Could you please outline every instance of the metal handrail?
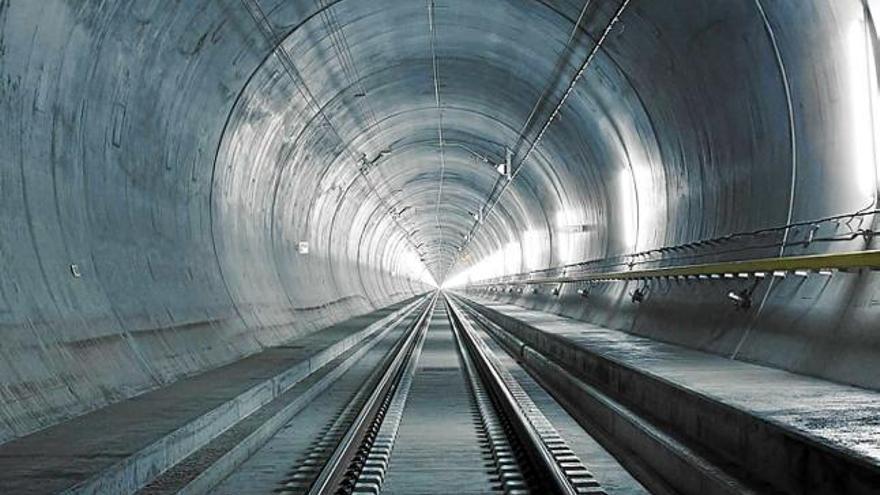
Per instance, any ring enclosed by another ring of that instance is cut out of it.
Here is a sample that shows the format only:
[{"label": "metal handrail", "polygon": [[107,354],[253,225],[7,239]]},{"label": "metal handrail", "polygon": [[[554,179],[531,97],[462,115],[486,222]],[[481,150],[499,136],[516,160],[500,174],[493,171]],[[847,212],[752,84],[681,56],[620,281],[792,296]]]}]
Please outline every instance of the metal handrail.
[{"label": "metal handrail", "polygon": [[860,269],[864,268],[880,269],[880,249],[853,252],[768,258],[667,267],[635,270],[603,272],[557,277],[547,277],[515,280],[493,281],[484,281],[467,285],[467,287],[485,287],[501,285],[523,285],[556,284],[599,281],[650,279],[655,278],[672,278],[708,276],[764,276],[768,274],[783,275],[787,273],[800,271],[813,272]]}]

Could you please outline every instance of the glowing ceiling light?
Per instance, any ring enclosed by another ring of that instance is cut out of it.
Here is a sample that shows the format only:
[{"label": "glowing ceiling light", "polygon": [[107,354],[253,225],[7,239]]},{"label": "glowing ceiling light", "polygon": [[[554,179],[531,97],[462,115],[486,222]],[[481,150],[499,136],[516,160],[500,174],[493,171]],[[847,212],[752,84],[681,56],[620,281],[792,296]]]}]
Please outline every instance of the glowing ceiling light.
[{"label": "glowing ceiling light", "polygon": [[752,304],[751,295],[748,290],[742,290],[740,291],[732,291],[728,292],[727,296],[733,303],[737,308],[744,310],[750,308]]},{"label": "glowing ceiling light", "polygon": [[496,165],[495,168],[498,173],[503,176],[508,180],[512,180],[512,152],[509,148],[505,148],[505,161]]},{"label": "glowing ceiling light", "polygon": [[541,261],[544,248],[544,235],[542,231],[532,229],[523,232],[523,244],[522,249],[523,263],[525,270],[533,270],[541,267]]},{"label": "glowing ceiling light", "polygon": [[635,174],[632,169],[628,168],[620,171],[618,179],[620,218],[619,222],[621,239],[624,246],[624,251],[634,251],[638,238],[638,205],[637,188]]},{"label": "glowing ceiling light", "polygon": [[852,24],[847,34],[847,62],[849,70],[847,76],[849,85],[848,92],[850,100],[852,147],[852,164],[856,186],[864,197],[875,198],[878,186],[877,151],[876,146],[878,138],[875,118],[878,102],[876,80],[872,75],[876,74],[875,57],[864,17],[860,15]]},{"label": "glowing ceiling light", "polygon": [[424,263],[424,259],[412,251],[407,251],[401,254],[398,264],[399,269],[395,271],[408,278],[425,283],[432,287],[437,287],[438,285],[433,277],[427,269]]},{"label": "glowing ceiling light", "polygon": [[560,264],[566,264],[574,261],[575,254],[574,237],[572,234],[572,226],[578,224],[576,212],[572,209],[563,209],[556,212],[556,237],[555,241],[558,259]]},{"label": "glowing ceiling light", "polygon": [[517,273],[521,271],[522,257],[522,251],[519,242],[511,241],[506,244],[503,251],[503,258],[504,274],[507,275]]}]

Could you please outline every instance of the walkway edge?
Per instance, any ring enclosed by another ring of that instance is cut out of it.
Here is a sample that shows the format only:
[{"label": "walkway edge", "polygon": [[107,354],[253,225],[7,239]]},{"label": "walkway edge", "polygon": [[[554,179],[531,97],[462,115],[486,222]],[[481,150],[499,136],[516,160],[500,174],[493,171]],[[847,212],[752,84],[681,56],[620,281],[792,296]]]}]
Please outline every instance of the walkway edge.
[{"label": "walkway edge", "polygon": [[159,439],[145,448],[92,477],[59,493],[67,495],[98,495],[106,493],[129,494],[135,492],[166,471],[260,408],[267,404],[364,339],[381,329],[402,318],[420,302],[419,298],[360,331],[341,340],[272,378],[261,382],[232,399]]}]

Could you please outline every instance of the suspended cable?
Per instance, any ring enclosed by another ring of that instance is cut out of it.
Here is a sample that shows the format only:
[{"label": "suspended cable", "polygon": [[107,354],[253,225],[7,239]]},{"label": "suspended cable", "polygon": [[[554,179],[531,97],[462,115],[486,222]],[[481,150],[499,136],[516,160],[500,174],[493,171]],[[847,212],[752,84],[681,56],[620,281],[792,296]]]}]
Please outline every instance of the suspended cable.
[{"label": "suspended cable", "polygon": [[[531,155],[540,143],[550,126],[555,120],[564,105],[573,91],[576,85],[593,61],[612,30],[629,4],[631,0],[624,0],[619,6],[615,13],[608,22],[601,35],[582,63],[553,110],[545,121],[537,135],[506,181],[502,181],[499,192],[495,194],[491,193],[484,205],[483,212],[483,218],[487,218],[500,200],[510,184],[518,175]],[[462,255],[472,241],[483,222],[474,222],[466,237],[461,251]],[[586,8],[585,4],[582,15]]]}]

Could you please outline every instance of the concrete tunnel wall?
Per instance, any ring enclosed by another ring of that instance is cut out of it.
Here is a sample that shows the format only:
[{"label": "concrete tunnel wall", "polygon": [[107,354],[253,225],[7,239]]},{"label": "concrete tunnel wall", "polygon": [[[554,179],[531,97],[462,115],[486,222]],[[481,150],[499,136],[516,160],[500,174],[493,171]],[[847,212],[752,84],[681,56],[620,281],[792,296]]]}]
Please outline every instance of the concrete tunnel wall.
[{"label": "concrete tunnel wall", "polygon": [[[621,254],[876,208],[877,170],[864,160],[865,96],[876,88],[869,3],[857,1],[600,1],[436,0],[432,2],[231,0],[78,2],[0,0],[0,229],[0,442],[230,361],[346,318],[424,291],[422,261],[438,281],[512,245],[538,247],[506,264],[512,273],[592,259],[613,267]],[[514,301],[706,350],[875,388],[879,385],[876,275],[844,274],[758,286],[761,309],[739,313],[723,299],[729,287],[670,284],[652,288],[643,305],[629,303],[630,285],[598,286],[587,303],[573,295],[523,294]],[[779,247],[803,239],[808,227],[731,240],[651,259],[660,264],[877,247],[865,238]],[[503,160],[505,146],[528,160],[481,225],[471,216],[505,184],[489,163]],[[619,18],[534,152],[528,153],[573,76],[617,13]],[[818,237],[877,227],[869,215],[850,222],[819,222]],[[635,203],[622,200],[629,180]],[[309,242],[309,254],[296,252],[300,241]]]},{"label": "concrete tunnel wall", "polygon": [[[351,175],[337,174],[336,182],[351,190],[347,201],[323,200],[319,193],[331,185],[312,174],[322,155],[309,156],[306,163],[290,167],[278,192],[284,198],[276,211],[261,203],[271,198],[274,142],[248,133],[247,114],[261,111],[244,88],[266,56],[246,11],[228,2],[10,2],[0,3],[2,116],[0,186],[2,229],[2,277],[0,281],[0,442],[235,359],[350,317],[427,290],[427,286],[398,265],[407,248],[387,224],[351,214],[357,207],[372,208],[372,200]],[[309,241],[309,254],[298,254],[297,242]],[[76,265],[81,276],[73,277],[70,265]]]},{"label": "concrete tunnel wall", "polygon": [[[577,89],[594,93],[569,103],[553,135],[571,125],[570,142],[581,144],[593,154],[569,163],[597,165],[560,182],[577,192],[561,191],[562,204],[580,205],[582,217],[547,226],[539,263],[530,265],[517,252],[503,274],[563,275],[585,269],[596,271],[877,248],[875,211],[877,206],[876,123],[871,121],[870,108],[876,109],[877,70],[872,54],[877,48],[877,37],[868,2],[719,2],[676,8],[662,2],[634,2],[620,19],[624,27],[607,41],[591,72]],[[537,286],[538,294],[511,283],[517,276],[496,278],[498,291],[470,290],[474,294],[560,314],[713,353],[875,389],[880,387],[877,273],[866,272],[755,281],[656,282],[606,283],[564,286],[558,298],[549,286]],[[525,228],[491,218],[464,257],[470,267],[491,256],[510,262],[503,245],[526,246]],[[732,305],[727,292],[752,289],[753,308],[745,312]],[[621,181],[634,181],[634,219],[626,221]],[[648,295],[643,303],[633,303],[630,296],[638,288]],[[593,261],[565,268],[555,266],[584,260]],[[760,234],[726,237],[770,228]],[[469,281],[465,267],[457,281]],[[575,292],[586,287],[587,299]],[[522,175],[537,172],[531,165]]]}]

